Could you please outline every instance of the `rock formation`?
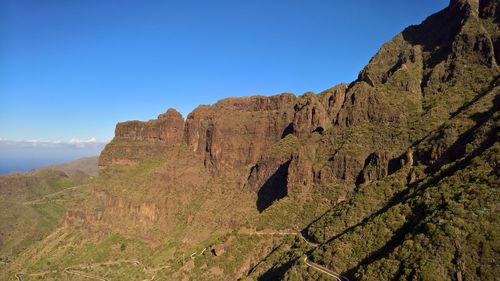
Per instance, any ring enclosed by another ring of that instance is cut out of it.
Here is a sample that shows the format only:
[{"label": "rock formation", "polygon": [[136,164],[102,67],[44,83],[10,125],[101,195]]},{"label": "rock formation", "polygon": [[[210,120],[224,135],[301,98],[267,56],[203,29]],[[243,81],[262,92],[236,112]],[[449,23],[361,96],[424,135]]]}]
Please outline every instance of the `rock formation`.
[{"label": "rock formation", "polygon": [[202,166],[211,177],[226,177],[235,183],[235,189],[251,190],[257,197],[256,208],[262,212],[276,201],[287,196],[312,191],[315,186],[328,186],[334,183],[342,183],[344,193],[352,192],[355,186],[362,187],[392,174],[409,162],[436,163],[446,155],[450,158],[449,144],[442,138],[431,146],[428,151],[419,153],[410,159],[407,152],[408,148],[439,127],[443,121],[460,111],[464,104],[477,98],[477,94],[492,86],[498,74],[498,5],[496,1],[475,1],[453,0],[446,9],[427,18],[422,24],[409,27],[383,46],[360,73],[357,80],[349,84],[341,84],[318,94],[306,93],[300,96],[285,94],[267,97],[261,96],[224,99],[213,105],[202,105],[189,114],[185,121],[177,111],[170,109],[156,119],[147,122],[129,121],[117,125],[114,139],[101,154],[99,163],[102,174],[118,165],[133,165],[145,160],[160,157],[179,159],[181,154]]},{"label": "rock formation", "polygon": [[[488,31],[495,27],[476,28],[490,23],[481,19],[498,16],[498,4],[494,1],[451,1],[448,8],[430,17],[418,26],[411,26],[385,44],[360,73],[358,79],[349,85],[341,84],[319,94],[309,93],[299,96],[288,94],[266,97],[227,98],[212,105],[200,106],[189,114],[185,122],[175,110],[171,109],[154,120],[146,122],[133,121],[117,124],[115,138],[101,154],[100,163],[101,172],[114,164],[130,164],[161,155],[169,155],[171,148],[184,147],[213,175],[234,175],[236,170],[245,178],[239,180],[253,191],[266,190],[278,180],[282,192],[260,192],[279,197],[287,193],[289,184],[307,185],[341,181],[351,184],[365,184],[384,177],[391,173],[400,157],[411,144],[439,125],[439,121],[460,109],[461,105],[481,89],[475,85],[487,85],[498,70],[497,62],[498,34]],[[300,144],[291,149],[280,147],[287,152],[274,157],[272,145],[292,134]],[[429,157],[433,159],[443,151],[435,145]],[[462,93],[449,99],[445,96],[456,92]],[[442,107],[441,99],[448,99],[447,107]],[[309,150],[297,149],[301,146]]]}]

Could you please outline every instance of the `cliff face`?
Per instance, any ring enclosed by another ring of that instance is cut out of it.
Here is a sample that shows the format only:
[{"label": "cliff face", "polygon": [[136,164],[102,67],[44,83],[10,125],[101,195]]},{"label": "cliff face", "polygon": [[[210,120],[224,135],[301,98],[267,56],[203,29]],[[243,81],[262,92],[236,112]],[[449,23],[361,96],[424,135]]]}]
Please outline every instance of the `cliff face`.
[{"label": "cliff face", "polygon": [[184,125],[184,121],[180,113],[179,113],[174,109],[169,109],[166,113],[159,115],[157,119],[149,122],[131,121],[118,124],[115,131],[115,135],[118,140],[133,141],[144,141],[164,143],[169,146],[174,146],[179,145],[183,135]]},{"label": "cliff face", "polygon": [[167,151],[179,146],[183,137],[184,125],[184,121],[180,113],[173,109],[169,109],[166,113],[159,115],[157,119],[146,122],[136,121],[130,121],[117,124],[115,131],[115,137],[112,142],[105,147],[99,158],[99,170],[102,171],[114,164],[136,164],[142,160],[155,157],[160,154],[165,154]]},{"label": "cliff face", "polygon": [[[133,121],[117,124],[114,139],[101,154],[99,165],[102,173],[116,165],[129,165],[160,156],[171,158],[179,157],[171,151],[182,148],[187,156],[194,159],[212,176],[226,176],[236,180],[237,184],[257,194],[262,206],[268,206],[278,199],[295,192],[311,190],[312,186],[327,186],[333,183],[344,183],[344,192],[352,192],[354,185],[361,186],[388,176],[402,167],[407,149],[460,110],[466,104],[477,98],[479,94],[492,86],[499,73],[498,2],[493,0],[475,1],[453,0],[446,9],[431,16],[419,25],[409,27],[382,46],[366,67],[361,71],[357,80],[349,84],[338,85],[319,94],[307,93],[301,96],[286,94],[268,97],[229,98],[212,105],[199,106],[185,120],[172,108],[154,120],[145,122]],[[445,150],[435,143],[428,152],[415,155],[422,161],[435,161]]]},{"label": "cliff face", "polygon": [[[498,73],[498,26],[490,20],[498,15],[498,4],[494,1],[452,1],[449,7],[425,20],[422,24],[408,28],[384,45],[360,73],[358,79],[349,85],[342,84],[319,94],[307,93],[299,97],[289,94],[266,97],[229,98],[210,106],[200,106],[189,114],[185,122],[175,110],[171,109],[154,120],[146,122],[133,121],[117,124],[115,140],[102,152],[99,163],[102,171],[114,164],[129,164],[160,155],[167,155],[172,148],[184,146],[199,160],[212,175],[225,175],[240,171],[249,178],[240,180],[257,192],[273,175],[278,174],[287,187],[292,185],[327,184],[333,181],[362,184],[382,178],[397,170],[401,156],[410,145],[438,126],[451,114],[458,111],[464,103],[473,99],[477,93],[487,87]],[[271,145],[288,135],[296,136],[307,150],[297,148],[277,157],[269,156]],[[278,171],[286,166],[286,173]]]},{"label": "cliff face", "polygon": [[[153,151],[166,153],[171,148],[178,147],[184,145],[198,158],[202,161],[207,169],[214,174],[221,174],[254,163],[265,148],[281,138],[287,127],[293,120],[293,107],[297,98],[291,94],[283,94],[277,96],[265,97],[231,98],[223,100],[212,106],[200,106],[189,114],[185,122],[180,114],[171,108],[155,120],[146,122],[134,121],[117,124],[114,141],[101,153],[100,166],[102,170],[115,163],[134,163],[138,160],[150,158],[158,153],[148,153],[149,148],[154,147]],[[135,156],[131,156],[133,150]]]},{"label": "cliff face", "polygon": [[220,101],[213,106],[201,106],[188,115],[184,135],[184,140],[190,150],[203,160],[204,165],[212,174],[221,174],[243,168],[248,165],[255,163],[265,149],[283,136],[287,127],[293,121],[293,107],[297,98],[291,94],[283,94],[277,96],[265,97],[231,98]]}]

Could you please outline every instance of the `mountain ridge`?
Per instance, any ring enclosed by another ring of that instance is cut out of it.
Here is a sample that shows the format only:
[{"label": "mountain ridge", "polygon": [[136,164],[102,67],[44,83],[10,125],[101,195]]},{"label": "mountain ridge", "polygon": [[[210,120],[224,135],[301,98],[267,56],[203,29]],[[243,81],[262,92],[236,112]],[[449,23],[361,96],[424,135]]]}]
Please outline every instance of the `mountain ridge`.
[{"label": "mountain ridge", "polygon": [[[140,258],[143,262],[162,269],[151,278],[183,280],[323,280],[321,274],[303,263],[304,258],[353,280],[408,280],[491,279],[498,275],[495,230],[498,226],[498,147],[500,76],[498,45],[500,41],[499,14],[500,4],[493,0],[451,0],[448,7],[424,20],[421,24],[409,27],[382,46],[353,82],[335,86],[320,93],[290,94],[224,99],[212,105],[199,106],[185,118],[172,108],[150,121],[129,121],[117,124],[114,138],[99,156],[99,175],[93,185],[92,193],[85,205],[71,205],[57,231],[22,254],[12,268],[30,265],[29,270],[49,270],[53,265],[64,268],[91,260],[96,263],[118,258]],[[92,270],[103,275],[133,280],[152,277],[146,272],[124,266],[114,270]],[[272,233],[298,233],[319,245],[313,249],[297,235],[276,235]],[[205,254],[205,249],[214,249],[215,255]],[[84,255],[76,255],[73,249],[78,249]],[[52,279],[62,278],[57,271]]]}]

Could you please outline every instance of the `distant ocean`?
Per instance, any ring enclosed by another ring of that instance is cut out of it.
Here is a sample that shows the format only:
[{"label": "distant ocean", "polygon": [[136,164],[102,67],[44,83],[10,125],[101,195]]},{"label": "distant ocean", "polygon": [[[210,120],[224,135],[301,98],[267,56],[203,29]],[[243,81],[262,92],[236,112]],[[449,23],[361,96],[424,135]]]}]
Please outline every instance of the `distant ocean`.
[{"label": "distant ocean", "polygon": [[0,175],[5,175],[14,172],[26,172],[43,167],[49,165],[56,164],[60,164],[72,161],[83,157],[92,156],[96,155],[84,155],[80,157],[78,156],[71,157],[71,156],[60,158],[48,158],[42,159],[38,158],[28,159],[4,159],[2,154],[0,157]]},{"label": "distant ocean", "polygon": [[50,142],[32,141],[12,141],[0,140],[0,176],[14,172],[25,172],[45,166],[55,164],[65,163],[85,157],[96,156],[100,154],[106,143],[93,140],[89,141]]},{"label": "distant ocean", "polygon": [[8,174],[14,172],[27,172],[31,170],[35,169],[48,165],[58,162],[54,159],[50,159],[42,160],[39,159],[35,160],[30,160],[22,161],[16,160],[10,161],[2,159],[0,161],[0,175],[3,175]]}]

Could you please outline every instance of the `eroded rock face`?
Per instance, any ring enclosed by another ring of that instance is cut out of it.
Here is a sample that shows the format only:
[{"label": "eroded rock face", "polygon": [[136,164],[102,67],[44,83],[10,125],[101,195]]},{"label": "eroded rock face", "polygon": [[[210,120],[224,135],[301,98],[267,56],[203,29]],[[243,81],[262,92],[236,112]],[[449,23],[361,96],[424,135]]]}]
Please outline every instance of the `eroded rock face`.
[{"label": "eroded rock face", "polygon": [[[349,84],[341,84],[318,94],[308,93],[298,97],[292,94],[284,94],[268,97],[226,98],[211,106],[202,105],[189,114],[185,122],[174,109],[149,122],[130,121],[118,124],[115,138],[102,153],[99,162],[102,170],[114,164],[129,164],[160,155],[164,155],[175,148],[185,149],[213,175],[243,174],[245,178],[240,180],[251,190],[269,197],[263,203],[288,193],[289,185],[306,186],[338,181],[363,184],[382,178],[391,173],[399,159],[412,144],[447,118],[492,83],[491,78],[498,74],[499,39],[497,26],[499,5],[497,0],[452,0],[449,7],[425,20],[422,24],[407,28],[383,46],[360,73],[357,80]],[[435,158],[445,150],[436,144],[430,157]],[[293,145],[283,140],[287,136],[294,136]],[[384,127],[385,132],[377,132]],[[271,147],[281,141],[276,148]],[[344,139],[338,140],[342,134]]]},{"label": "eroded rock face", "polygon": [[163,154],[168,150],[180,146],[183,138],[184,124],[184,120],[181,114],[174,109],[169,109],[166,113],[159,115],[157,119],[145,122],[139,121],[129,121],[117,124],[115,131],[115,137],[111,143],[106,146],[99,158],[99,169],[103,170],[114,164],[128,165],[137,163],[142,160],[154,157]]},{"label": "eroded rock face", "polygon": [[367,83],[363,81],[356,84],[350,89],[346,95],[346,100],[343,107],[339,112],[335,125],[348,127],[363,121],[375,122],[392,121],[397,117],[387,114],[381,115],[380,112],[385,112],[390,113],[390,111],[384,109],[388,108],[384,103],[383,96]]},{"label": "eroded rock face", "polygon": [[136,227],[149,224],[154,223],[158,220],[160,209],[155,202],[133,202],[122,197],[115,196],[103,191],[95,191],[95,197],[102,207],[92,212],[82,213],[72,209],[68,211],[63,221],[63,226],[69,226],[68,221],[76,221],[80,221],[79,225],[90,224],[102,224],[113,225],[113,218],[120,217],[122,220],[125,215],[130,226]]},{"label": "eroded rock face", "polygon": [[169,109],[166,113],[159,115],[157,119],[146,122],[136,121],[130,121],[117,124],[115,131],[115,138],[119,140],[146,141],[163,142],[170,146],[175,146],[179,145],[183,135],[184,125],[183,116],[174,109]]},{"label": "eroded rock face", "polygon": [[289,124],[293,122],[294,112],[293,107],[297,99],[295,95],[289,94],[282,94],[277,96],[265,97],[231,98],[220,101],[213,106],[202,106],[194,110],[187,118],[185,132],[185,141],[188,147],[204,161],[206,167],[212,172],[218,174],[243,167],[255,163],[266,148],[281,138]]},{"label": "eroded rock face", "polygon": [[[116,128],[115,139],[104,151],[101,156],[100,166],[104,168],[113,163],[135,163],[137,158],[130,154],[141,150],[140,146],[155,147],[153,155],[157,155],[170,148],[180,146],[183,141],[193,153],[203,161],[208,170],[214,174],[220,174],[255,163],[259,158],[263,150],[282,137],[286,129],[293,121],[296,96],[292,94],[282,94],[276,96],[266,97],[260,96],[244,98],[231,98],[222,100],[212,106],[200,106],[189,114],[185,123],[179,113],[172,109],[161,115],[155,120],[146,122],[134,121],[119,123]],[[110,155],[117,155],[116,149],[121,149],[120,154],[125,157],[110,157]],[[145,152],[141,154],[146,158],[152,156]]]},{"label": "eroded rock face", "polygon": [[211,251],[213,254],[213,255],[217,256],[221,256],[225,251],[225,249],[224,244],[216,244],[211,247]]},{"label": "eroded rock face", "polygon": [[331,127],[331,120],[328,113],[325,108],[320,102],[315,94],[311,93],[307,93],[299,98],[295,106],[295,112],[293,122],[293,133],[298,136],[306,136],[310,135],[314,132],[322,133]]},{"label": "eroded rock face", "polygon": [[365,163],[363,169],[355,182],[359,185],[364,185],[368,184],[373,181],[383,178],[389,174],[389,161],[390,157],[385,153],[381,153],[377,151],[372,153],[366,158]]},{"label": "eroded rock face", "polygon": [[287,181],[292,188],[296,188],[309,187],[313,185],[314,181],[314,174],[313,165],[315,154],[314,147],[309,146],[299,148],[297,152],[292,155],[289,168]]},{"label": "eroded rock face", "polygon": [[318,96],[318,98],[323,105],[327,112],[331,120],[335,123],[338,114],[340,110],[343,106],[345,101],[346,93],[348,86],[347,84],[340,84],[330,89],[325,91]]}]

